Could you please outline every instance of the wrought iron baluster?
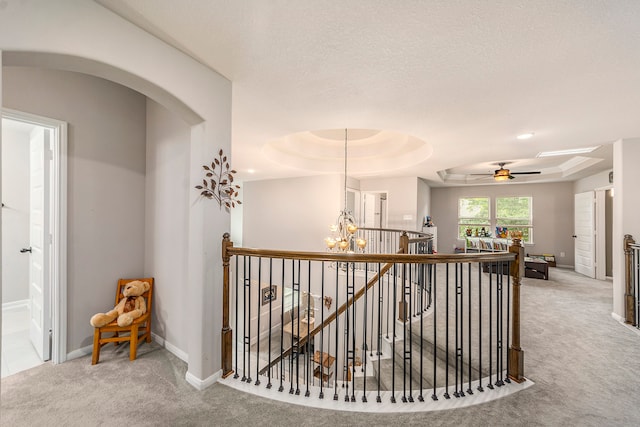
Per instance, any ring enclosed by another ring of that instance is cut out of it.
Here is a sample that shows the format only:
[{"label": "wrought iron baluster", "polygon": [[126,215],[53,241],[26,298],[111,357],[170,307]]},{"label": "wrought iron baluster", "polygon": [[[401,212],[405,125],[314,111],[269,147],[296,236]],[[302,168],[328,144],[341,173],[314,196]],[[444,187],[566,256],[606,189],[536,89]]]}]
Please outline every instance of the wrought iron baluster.
[{"label": "wrought iron baluster", "polygon": [[260,369],[259,365],[260,357],[259,358],[260,350],[260,344],[261,322],[261,297],[262,275],[262,258],[258,256],[258,281],[256,297],[257,299],[257,309],[258,313],[257,320],[256,357],[256,377],[255,384],[256,386],[260,384],[260,377],[259,373]]},{"label": "wrought iron baluster", "polygon": [[433,315],[432,313],[433,321],[433,348],[432,352],[433,358],[433,367],[432,386],[433,384],[432,400],[437,401],[438,399],[436,394],[437,380],[437,314],[438,316],[437,307],[437,270],[434,266],[433,270],[433,282],[434,286],[432,286],[433,300]]},{"label": "wrought iron baluster", "polygon": [[[244,346],[243,350],[244,355],[243,366],[243,380],[249,383],[252,381],[250,371],[250,360],[246,360],[248,353],[249,355],[250,349],[251,335],[250,330],[251,308],[250,287],[252,264],[252,257],[248,257],[248,277],[245,277],[245,305],[247,308],[246,314],[244,318]],[[244,376],[246,372],[247,376]]]},{"label": "wrought iron baluster", "polygon": [[[320,350],[319,360],[320,362],[318,371],[319,375],[320,387],[319,398],[322,399],[324,398],[323,386],[324,386],[324,357],[325,353],[324,346],[324,327],[320,331]],[[325,290],[325,263],[323,260],[321,263],[321,296],[320,300],[321,306],[319,309],[321,314],[321,324],[324,324],[324,312]],[[327,383],[329,379],[327,376]]]},{"label": "wrought iron baluster", "polygon": [[333,400],[338,400],[337,375],[338,360],[339,352],[339,318],[338,314],[339,300],[339,269],[336,265],[335,292],[335,301],[336,305],[335,316],[335,344],[336,364],[336,368],[334,384],[334,393]]},{"label": "wrought iron baluster", "polygon": [[283,360],[284,346],[284,312],[285,300],[284,296],[285,284],[285,260],[286,259],[282,258],[281,272],[282,276],[281,282],[282,294],[281,308],[280,331],[280,360],[279,364],[280,372],[280,384],[278,390],[279,392],[283,392],[284,388],[283,384],[284,376],[284,367],[285,361]]},{"label": "wrought iron baluster", "polygon": [[[420,373],[420,392],[418,398],[419,402],[424,402],[423,392],[424,388],[423,380],[424,376],[423,366],[424,354],[423,350],[424,342],[424,313],[422,309],[420,312],[420,365],[419,369]],[[424,275],[426,272],[425,268],[426,264],[420,264],[421,270],[423,273],[423,278],[426,282],[426,279]]]},{"label": "wrought iron baluster", "polygon": [[[363,391],[362,402],[367,402],[366,394],[367,362],[367,346],[366,342],[367,336],[368,297],[368,288],[366,285],[368,282],[368,263],[366,263],[364,271],[365,277],[364,284],[365,282],[365,288],[363,322],[363,332],[361,364],[361,371],[363,374]],[[372,309],[372,314],[371,318],[373,323],[373,306]],[[373,326],[370,331],[373,332]],[[355,382],[354,384],[354,390],[355,388]]]},{"label": "wrought iron baluster", "polygon": [[[468,265],[468,383],[467,394],[473,394],[473,391],[471,387],[472,377],[472,313],[473,309],[472,294],[472,265],[470,262]],[[479,264],[477,269],[481,270],[481,266]],[[480,301],[479,306],[482,305]]]},{"label": "wrought iron baluster", "polygon": [[[273,297],[269,299],[269,310],[268,343],[268,365],[266,366],[271,366],[272,330],[273,326],[272,324],[273,302]],[[269,292],[271,293],[273,286],[273,258],[269,257]],[[271,369],[268,372],[268,382],[266,388],[269,389],[272,387],[271,378],[272,380],[272,374]],[[276,297],[277,295],[277,288],[276,290]]]},{"label": "wrought iron baluster", "polygon": [[[240,274],[239,265],[239,256],[236,256],[235,259],[235,298],[235,331],[236,336],[240,335],[239,334],[239,278]],[[235,357],[235,366],[236,366],[233,378],[236,379],[239,377],[238,368],[239,359],[238,350],[238,341],[237,337],[234,341]],[[245,273],[243,269],[242,276],[243,278]],[[244,265],[244,256],[243,258],[243,267]]]},{"label": "wrought iron baluster", "polygon": [[[411,325],[411,317],[407,312],[408,308],[411,307],[410,294],[411,296],[411,285],[407,280],[406,274],[407,270],[407,265],[403,263],[401,271],[402,297],[402,303],[401,308],[404,312],[401,313],[400,317],[403,323],[402,332],[403,346],[402,344],[403,349],[402,370],[403,376],[402,380],[403,392],[401,400],[406,403],[407,401],[407,388],[406,384],[407,376],[407,365],[410,361],[410,353],[407,348],[410,344],[407,340],[407,320]],[[408,387],[411,388],[411,381]],[[409,377],[410,375],[410,369],[409,371]]]},{"label": "wrought iron baluster", "polygon": [[445,391],[444,395],[445,399],[450,399],[449,390],[449,324],[449,306],[450,308],[449,299],[449,265],[447,262],[446,267],[446,272],[445,305]]},{"label": "wrought iron baluster", "polygon": [[396,344],[396,322],[397,290],[397,264],[394,263],[393,268],[393,318],[392,329],[393,329],[392,338],[392,394],[390,399],[392,403],[396,403],[395,392],[395,366]]},{"label": "wrought iron baluster", "polygon": [[[505,344],[505,348],[506,368],[507,375],[505,377],[505,382],[510,383],[511,381],[508,374],[510,371],[510,361],[508,355],[508,348],[511,341],[510,332],[510,325],[511,301],[511,278],[510,274],[507,274],[507,301],[506,305],[507,317],[506,325],[507,333]],[[510,272],[511,268],[511,262],[503,262],[507,269],[506,271]]]},{"label": "wrought iron baluster", "polygon": [[383,299],[383,292],[384,278],[380,275],[381,269],[381,264],[379,263],[377,264],[378,272],[377,280],[378,284],[378,327],[377,334],[378,338],[377,351],[378,360],[377,379],[377,393],[376,400],[379,404],[382,402],[381,397],[381,372],[382,338],[382,325]]},{"label": "wrought iron baluster", "polygon": [[[295,391],[295,395],[299,395],[300,391],[299,384],[300,374],[299,370],[300,366],[299,361],[300,357],[300,346],[299,346],[301,330],[301,318],[300,314],[301,296],[301,273],[300,266],[301,268],[300,260],[297,260],[298,263],[294,262],[292,271],[293,277],[293,283],[294,293],[297,297],[296,308],[296,329],[297,333],[292,333],[292,342],[294,349],[292,356],[295,355],[295,363],[296,373],[295,384],[296,386]],[[295,274],[296,270],[297,265],[297,275]]]},{"label": "wrought iron baluster", "polygon": [[498,341],[496,359],[497,357],[497,379],[495,384],[498,386],[504,385],[503,378],[504,373],[503,368],[504,359],[503,358],[503,315],[504,311],[503,298],[503,280],[504,276],[502,268],[504,263],[499,263],[500,269],[498,272],[496,292],[497,310],[497,336]]},{"label": "wrought iron baluster", "polygon": [[482,292],[483,279],[482,272],[482,265],[480,262],[478,270],[478,302],[479,300],[478,309],[478,354],[479,360],[478,364],[479,368],[479,384],[477,389],[480,393],[484,391],[482,384],[483,373],[482,366],[482,308],[483,307]]},{"label": "wrought iron baluster", "polygon": [[307,322],[307,331],[306,336],[308,337],[306,343],[305,359],[305,372],[306,386],[305,397],[309,397],[310,395],[309,385],[310,381],[310,369],[312,345],[312,339],[308,336],[312,329],[310,321],[312,315],[316,316],[311,311],[311,262],[309,259],[307,262],[308,273],[307,290],[307,314],[306,318]]},{"label": "wrought iron baluster", "polygon": [[493,290],[493,279],[494,273],[492,272],[494,269],[497,270],[497,264],[493,261],[489,266],[489,291],[488,289],[489,297],[489,350],[488,354],[489,358],[489,378],[487,386],[490,390],[494,388],[492,381],[493,367],[492,363],[493,339],[493,310],[492,306]]}]

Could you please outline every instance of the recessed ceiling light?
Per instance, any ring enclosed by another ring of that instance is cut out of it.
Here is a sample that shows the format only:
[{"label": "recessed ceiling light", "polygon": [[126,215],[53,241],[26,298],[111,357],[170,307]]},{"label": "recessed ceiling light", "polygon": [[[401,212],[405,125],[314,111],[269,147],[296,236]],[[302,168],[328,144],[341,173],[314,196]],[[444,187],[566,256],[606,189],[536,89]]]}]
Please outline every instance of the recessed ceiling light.
[{"label": "recessed ceiling light", "polygon": [[255,172],[255,170],[253,169],[249,169],[246,171],[250,174],[256,173]]},{"label": "recessed ceiling light", "polygon": [[517,139],[522,140],[524,140],[532,138],[534,135],[535,134],[531,132],[529,133],[524,133],[517,136]]},{"label": "recessed ceiling light", "polygon": [[540,158],[543,157],[559,156],[566,155],[580,154],[589,153],[595,150],[601,146],[595,146],[593,147],[588,147],[571,149],[551,151],[542,152],[538,153],[536,157]]}]

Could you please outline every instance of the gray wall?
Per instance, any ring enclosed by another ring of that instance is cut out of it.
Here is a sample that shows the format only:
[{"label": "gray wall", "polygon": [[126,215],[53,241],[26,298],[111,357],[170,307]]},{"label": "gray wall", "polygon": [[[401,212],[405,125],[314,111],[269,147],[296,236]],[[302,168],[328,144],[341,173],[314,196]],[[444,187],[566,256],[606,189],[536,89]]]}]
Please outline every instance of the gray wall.
[{"label": "gray wall", "polygon": [[387,205],[388,213],[387,228],[409,230],[417,231],[421,230],[421,221],[418,210],[418,177],[395,177],[393,178],[380,178],[364,179],[360,180],[360,190],[363,192],[388,192]]},{"label": "gray wall", "polygon": [[418,228],[415,230],[421,230],[423,225],[425,216],[431,215],[431,189],[427,182],[419,178],[417,181],[417,224],[416,224]]},{"label": "gray wall", "polygon": [[640,241],[640,223],[637,218],[640,210],[640,192],[637,185],[640,181],[640,169],[637,164],[640,157],[640,137],[615,141],[614,145],[613,168],[615,172],[614,178],[613,217],[613,311],[615,315],[624,318],[625,314],[625,259],[623,241],[625,234],[631,234],[636,241]]},{"label": "gray wall", "polygon": [[187,338],[183,331],[187,329],[186,309],[188,310],[184,285],[187,281],[188,228],[189,180],[190,127],[178,117],[154,101],[147,100],[147,151],[145,228],[146,232],[145,259],[145,274],[155,277],[154,308],[153,319],[154,333],[165,339],[165,345],[181,357],[186,358],[187,350]]},{"label": "gray wall", "polygon": [[[560,265],[570,266],[574,265],[573,218],[573,206],[574,202],[573,183],[565,183],[533,184],[521,184],[431,188],[431,200],[433,221],[438,228],[438,249],[440,253],[452,253],[454,246],[464,247],[463,241],[457,241],[457,222],[458,198],[463,197],[478,197],[482,196],[491,197],[493,211],[496,196],[531,196],[533,200],[534,245],[525,244],[525,253],[537,254],[542,253],[551,253],[556,255],[556,262]],[[560,257],[561,252],[565,253],[565,257]]]},{"label": "gray wall", "polygon": [[343,178],[339,175],[322,176],[245,182],[242,186],[243,198],[243,246],[257,248],[308,251],[322,251],[326,248],[324,240],[330,233],[329,226],[335,223],[343,204]]},{"label": "gray wall", "polygon": [[609,181],[609,170],[607,170],[579,180],[575,181],[573,187],[574,194],[578,194],[584,192],[593,190],[600,189],[612,186],[612,185]]},{"label": "gray wall", "polygon": [[144,272],[145,166],[145,97],[117,84],[82,74],[25,67],[3,67],[3,106],[10,108],[68,122],[68,277],[67,352],[90,345],[93,331],[88,321],[92,314],[113,308],[116,280],[120,277],[141,276]]},{"label": "gray wall", "polygon": [[28,131],[23,132],[3,127],[2,132],[2,202],[4,204],[2,218],[2,299],[3,304],[27,300],[29,295],[29,255],[18,252],[22,248],[29,246],[29,214],[30,208],[29,193],[29,175],[30,140]]}]

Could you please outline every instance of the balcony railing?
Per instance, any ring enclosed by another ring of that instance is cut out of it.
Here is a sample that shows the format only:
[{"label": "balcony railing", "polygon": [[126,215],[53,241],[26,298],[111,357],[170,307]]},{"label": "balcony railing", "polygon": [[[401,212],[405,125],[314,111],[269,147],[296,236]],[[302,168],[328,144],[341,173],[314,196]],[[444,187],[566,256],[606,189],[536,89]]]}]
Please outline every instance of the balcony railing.
[{"label": "balcony railing", "polygon": [[[395,253],[336,254],[236,248],[226,234],[223,241],[224,288],[223,301],[222,360],[223,375],[260,387],[322,399],[326,397],[347,402],[389,399],[393,404],[399,399],[405,402],[458,398],[500,387],[511,381],[523,382],[523,352],[520,347],[520,279],[523,275],[523,249],[518,239],[507,253],[431,255],[429,236],[399,233]],[[375,234],[374,230],[360,230],[369,232],[367,250],[372,251],[371,241],[393,242],[393,235]],[[238,338],[233,340],[232,324]]]}]

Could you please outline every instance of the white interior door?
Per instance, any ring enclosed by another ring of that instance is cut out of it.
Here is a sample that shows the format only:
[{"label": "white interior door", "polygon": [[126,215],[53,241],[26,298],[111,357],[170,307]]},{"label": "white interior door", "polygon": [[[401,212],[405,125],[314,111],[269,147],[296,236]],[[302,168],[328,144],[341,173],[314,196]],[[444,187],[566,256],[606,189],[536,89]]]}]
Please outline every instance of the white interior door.
[{"label": "white interior door", "polygon": [[375,195],[371,193],[363,193],[364,207],[363,212],[364,219],[363,223],[364,227],[372,228],[376,227],[375,218]]},{"label": "white interior door", "polygon": [[589,191],[583,193],[575,194],[574,213],[574,237],[575,271],[592,278],[595,278],[595,191]]},{"label": "white interior door", "polygon": [[31,250],[29,266],[30,334],[32,344],[43,361],[49,360],[51,352],[49,335],[51,326],[49,268],[50,255],[49,244],[49,209],[50,149],[50,130],[39,127],[32,132],[30,140],[30,244]]}]

